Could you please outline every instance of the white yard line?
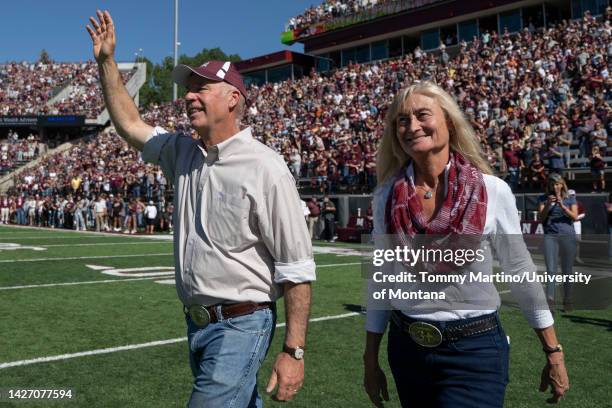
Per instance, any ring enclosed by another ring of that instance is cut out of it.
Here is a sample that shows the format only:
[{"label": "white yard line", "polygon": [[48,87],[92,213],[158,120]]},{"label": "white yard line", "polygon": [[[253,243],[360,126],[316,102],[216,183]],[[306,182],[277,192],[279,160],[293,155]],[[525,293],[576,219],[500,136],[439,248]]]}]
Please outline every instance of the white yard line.
[{"label": "white yard line", "polygon": [[[68,234],[62,237],[64,239],[74,239],[88,238],[111,237],[140,238],[152,239],[167,240],[173,239],[171,234],[140,235],[124,235],[120,233],[114,232],[79,231],[66,229],[54,229],[41,227],[19,226],[6,226],[0,225],[0,239],[12,239],[20,234],[14,234],[14,231],[20,229],[27,230],[32,232],[39,231],[49,233],[48,238],[54,238],[53,233]],[[35,239],[47,238],[45,233],[43,236],[37,235],[33,235],[27,236],[28,238]],[[4,231],[3,228],[8,228],[8,231]],[[7,235],[12,234],[10,238]],[[77,235],[75,236],[68,236],[70,235]]]},{"label": "white yard line", "polygon": [[137,242],[123,242],[101,243],[96,243],[74,244],[64,244],[42,245],[35,245],[38,247],[48,248],[55,247],[68,247],[91,246],[101,246],[124,245],[135,245],[158,244],[171,244],[171,242],[163,241],[141,241]]},{"label": "white yard line", "polygon": [[173,253],[153,253],[151,254],[133,254],[117,255],[95,256],[74,257],[52,258],[42,258],[22,259],[0,260],[0,263],[27,262],[32,262],[55,261],[73,260],[94,259],[101,259],[120,258],[139,257],[158,256],[173,255]]},{"label": "white yard line", "polygon": [[[0,364],[0,369],[4,369],[14,367],[71,359],[81,357],[104,354],[108,354],[117,352],[166,345],[187,341],[187,337],[178,338],[154,341],[145,343],[135,344],[87,351],[53,356],[42,357],[26,360],[13,361]],[[357,312],[353,312],[338,315],[326,316],[310,319],[311,323],[331,320],[342,319],[359,315]],[[275,326],[278,328],[285,327],[286,323],[280,323]]]},{"label": "white yard line", "polygon": [[[163,276],[159,276],[147,277],[131,278],[119,279],[112,279],[92,281],[83,281],[63,282],[57,283],[39,284],[12,286],[0,287],[0,291],[3,290],[12,290],[21,289],[40,288],[47,287],[64,286],[85,285],[92,284],[111,283],[129,281],[146,280],[163,279]],[[330,264],[318,265],[317,268],[322,268],[344,266],[349,266],[360,265],[360,263],[345,263],[343,264]]]},{"label": "white yard line", "polygon": [[[27,240],[45,240],[67,239],[65,240],[74,239],[81,239],[108,238],[104,236],[67,236],[49,235],[27,236],[21,237],[17,235],[13,235],[9,237],[5,237],[0,234],[0,241],[4,241]],[[119,235],[112,235],[118,237],[124,237]]]},{"label": "white yard line", "polygon": [[149,277],[130,278],[122,279],[112,279],[93,281],[87,281],[65,282],[58,283],[38,284],[27,285],[13,286],[0,287],[0,290],[11,290],[20,289],[39,288],[48,287],[65,286],[84,285],[93,284],[110,283],[130,281],[149,280],[164,278],[159,276]]}]

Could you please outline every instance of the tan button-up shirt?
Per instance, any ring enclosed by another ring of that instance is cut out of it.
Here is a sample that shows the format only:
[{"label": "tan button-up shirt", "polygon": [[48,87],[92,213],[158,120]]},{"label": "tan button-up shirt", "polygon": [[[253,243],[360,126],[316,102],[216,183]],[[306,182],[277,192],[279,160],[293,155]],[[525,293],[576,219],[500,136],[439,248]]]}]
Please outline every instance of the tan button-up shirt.
[{"label": "tan button-up shirt", "polygon": [[249,301],[258,302],[275,301],[282,293],[281,282],[306,282],[315,280],[315,266],[312,253],[312,247],[294,180],[282,157],[252,137],[250,128],[246,128],[222,143],[205,150],[200,142],[182,134],[171,134],[157,126],[143,149],[142,156],[145,161],[160,165],[167,179],[174,183],[174,243],[176,287],[180,300],[187,306],[195,303],[208,305]]}]

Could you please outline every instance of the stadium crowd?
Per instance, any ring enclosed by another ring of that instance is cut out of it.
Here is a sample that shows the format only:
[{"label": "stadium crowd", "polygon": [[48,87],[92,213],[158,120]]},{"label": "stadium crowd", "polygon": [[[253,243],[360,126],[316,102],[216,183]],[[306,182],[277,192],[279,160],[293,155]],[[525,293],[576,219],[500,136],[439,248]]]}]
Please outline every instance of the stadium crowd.
[{"label": "stadium crowd", "polygon": [[[104,108],[104,102],[99,87],[97,64],[91,60],[84,63],[37,63],[16,62],[0,65],[0,116],[51,115],[61,115],[74,114],[85,115],[89,118],[96,118]],[[73,86],[69,95],[49,105],[49,101],[65,86]],[[125,83],[130,79],[132,72],[122,72],[122,77]]]},{"label": "stadium crowd", "polygon": [[[610,156],[612,131],[609,66],[612,50],[610,18],[612,13],[609,9],[603,20],[596,20],[588,13],[580,20],[563,22],[544,30],[524,30],[517,34],[485,32],[469,44],[461,41],[452,57],[443,45],[434,53],[416,49],[402,58],[365,64],[353,64],[325,73],[312,72],[303,78],[251,87],[245,123],[253,128],[253,134],[283,156],[298,182],[306,180],[317,193],[370,191],[376,184],[375,149],[383,129],[383,120],[388,104],[399,89],[413,81],[434,80],[455,96],[473,126],[491,166],[507,180],[513,189],[542,191],[548,172],[566,173],[578,167],[590,167],[594,190],[605,190],[603,171]],[[63,155],[46,159],[35,168],[20,174],[11,193],[13,202],[17,196],[62,200],[69,196],[94,199],[102,194],[155,202],[161,214],[164,210],[168,185],[159,169],[148,166],[115,134],[106,132],[88,141],[84,141]],[[145,107],[141,112],[145,121],[173,130],[191,131],[182,101]]]},{"label": "stadium crowd", "polygon": [[318,25],[336,21],[343,18],[355,17],[367,13],[369,16],[374,17],[380,14],[384,15],[394,13],[400,11],[419,7],[440,1],[442,0],[326,0],[321,4],[309,7],[301,14],[289,19],[285,26],[286,31],[290,30],[296,33],[296,38],[303,37],[314,34],[314,27]]},{"label": "stadium crowd", "polygon": [[8,136],[6,139],[0,139],[0,177],[8,173],[19,165],[34,159],[45,152],[47,148],[46,144],[39,141],[37,136],[30,134],[24,139],[20,139],[17,133],[9,129]]},{"label": "stadium crowd", "polygon": [[[167,181],[159,168],[144,163],[140,160],[138,152],[131,148],[113,131],[99,133],[89,140],[83,140],[65,152],[44,158],[34,167],[22,171],[15,180],[15,185],[9,191],[4,204],[9,208],[9,219],[18,224],[81,229],[86,227],[118,231],[122,228],[128,232],[135,232],[138,227],[144,227],[147,215],[154,211],[146,207],[153,205],[156,209],[156,214],[153,218],[161,222],[161,227],[170,228],[167,201]],[[73,213],[83,211],[83,225],[79,224],[80,217]],[[94,206],[102,200],[109,209],[102,212],[102,205]]]}]

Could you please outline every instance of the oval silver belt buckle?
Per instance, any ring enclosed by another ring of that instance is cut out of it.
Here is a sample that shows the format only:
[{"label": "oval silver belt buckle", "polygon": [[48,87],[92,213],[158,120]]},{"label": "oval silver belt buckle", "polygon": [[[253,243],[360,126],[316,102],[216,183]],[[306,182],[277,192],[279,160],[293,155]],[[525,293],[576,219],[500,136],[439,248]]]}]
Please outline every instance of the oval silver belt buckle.
[{"label": "oval silver belt buckle", "polygon": [[423,322],[414,322],[409,325],[408,331],[411,337],[416,343],[424,347],[435,347],[439,346],[442,342],[443,338],[442,334],[439,329],[435,326],[431,324]]},{"label": "oval silver belt buckle", "polygon": [[211,319],[210,314],[206,308],[202,305],[191,305],[188,310],[190,316],[192,320],[198,327],[203,328],[209,324]]}]

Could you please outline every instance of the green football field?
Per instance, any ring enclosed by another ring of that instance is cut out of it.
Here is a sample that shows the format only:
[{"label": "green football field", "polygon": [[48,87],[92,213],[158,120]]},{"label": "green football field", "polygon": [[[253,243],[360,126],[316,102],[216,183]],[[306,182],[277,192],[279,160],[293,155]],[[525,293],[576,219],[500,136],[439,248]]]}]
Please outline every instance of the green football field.
[{"label": "green football field", "polygon": [[[72,389],[74,400],[70,402],[0,402],[0,406],[135,407],[184,407],[190,393],[191,375],[189,368],[183,312],[172,283],[173,271],[172,243],[168,236],[144,237],[21,228],[0,227],[0,389]],[[312,407],[370,407],[362,387],[362,356],[364,341],[364,319],[360,306],[363,302],[360,258],[352,251],[342,251],[355,246],[339,244],[332,245],[316,241],[315,246],[318,279],[313,285],[313,303],[307,344],[305,385],[292,403],[281,404],[264,395],[265,406]],[[558,334],[566,352],[571,388],[561,407],[612,407],[612,308],[603,310],[557,313],[555,317]],[[510,306],[502,306],[501,313],[503,325],[511,340],[511,371],[506,400],[506,407],[545,407],[547,395],[538,392],[540,373],[545,360],[536,336],[526,323],[520,311]],[[265,388],[275,353],[282,347],[284,314],[281,301],[276,333],[269,355],[260,372],[260,391]],[[386,407],[400,407],[386,362],[392,399]]]}]

